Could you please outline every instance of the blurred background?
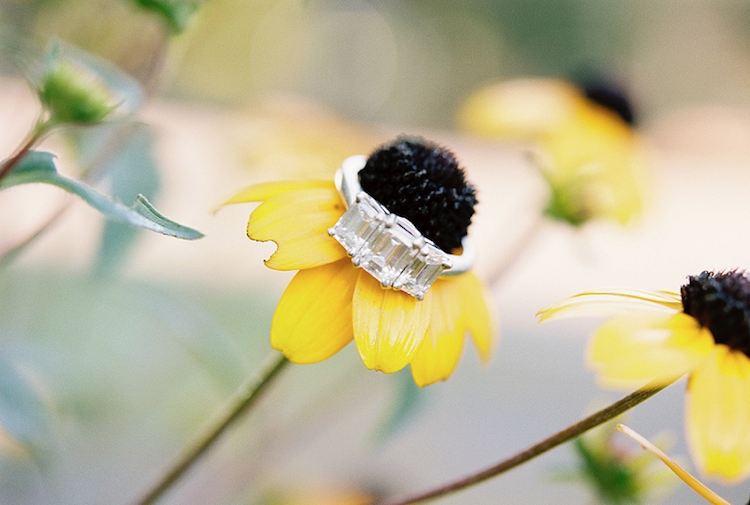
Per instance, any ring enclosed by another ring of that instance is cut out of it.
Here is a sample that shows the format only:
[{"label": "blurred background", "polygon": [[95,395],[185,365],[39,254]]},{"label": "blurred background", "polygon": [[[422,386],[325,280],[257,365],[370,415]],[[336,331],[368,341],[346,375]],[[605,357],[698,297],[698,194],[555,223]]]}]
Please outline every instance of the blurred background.
[{"label": "blurred background", "polygon": [[[576,229],[550,220],[541,227],[500,282],[491,287],[501,343],[491,364],[482,367],[470,345],[452,379],[420,391],[411,387],[408,371],[391,376],[365,370],[351,345],[327,362],[288,369],[258,406],[167,497],[163,503],[240,504],[312,503],[308,493],[330,496],[340,492],[392,495],[419,491],[501,460],[620,396],[599,388],[584,363],[585,342],[596,321],[580,320],[536,324],[535,311],[564,297],[592,288],[678,289],[688,274],[750,265],[746,223],[750,185],[750,2],[739,0],[552,0],[432,0],[394,1],[214,0],[198,5],[194,16],[165,20],[134,0],[0,0],[0,158],[8,157],[21,142],[39,113],[31,69],[51,40],[58,39],[110,61],[142,83],[146,100],[134,123],[55,131],[42,146],[58,155],[60,170],[72,176],[91,175],[85,168],[97,163],[106,167],[90,182],[130,203],[138,192],[146,194],[165,214],[206,234],[201,241],[187,242],[117,227],[57,188],[25,186],[2,191],[0,203],[0,504],[126,503],[138,495],[240,383],[272,354],[267,336],[274,307],[291,275],[263,267],[274,246],[249,242],[244,231],[252,205],[213,210],[234,191],[258,181],[305,176],[330,178],[344,157],[368,152],[399,133],[419,134],[451,147],[477,187],[480,203],[471,232],[479,248],[478,273],[487,274],[510,253],[543,208],[548,189],[522,149],[514,143],[475,137],[457,127],[456,114],[468,96],[483,85],[521,77],[580,78],[596,72],[626,88],[636,109],[638,129],[650,155],[645,209],[640,219],[625,228],[604,220]],[[448,504],[505,503],[599,503],[589,486],[566,478],[580,463],[568,445],[499,478],[438,502]],[[684,380],[635,409],[626,422],[650,439],[667,432],[674,442],[668,451],[690,465],[683,434]],[[643,503],[701,503],[691,490],[674,483],[658,490]],[[711,486],[734,504],[747,502],[750,483]],[[630,441],[615,437],[624,452],[641,452]],[[29,238],[52,219],[54,223],[35,240]],[[121,138],[116,155],[110,155],[112,139]]]}]

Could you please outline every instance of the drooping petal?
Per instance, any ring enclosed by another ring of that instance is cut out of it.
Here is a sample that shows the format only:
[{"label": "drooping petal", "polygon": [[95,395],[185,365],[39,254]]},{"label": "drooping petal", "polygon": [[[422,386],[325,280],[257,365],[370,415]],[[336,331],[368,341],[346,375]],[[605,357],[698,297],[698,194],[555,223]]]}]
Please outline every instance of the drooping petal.
[{"label": "drooping petal", "polygon": [[735,351],[724,345],[717,345],[714,352],[690,377],[687,407],[687,436],[692,455],[697,466],[706,474],[731,483],[744,479],[750,474],[750,360],[743,352]]},{"label": "drooping petal", "polygon": [[453,279],[438,279],[430,289],[432,301],[431,317],[427,333],[415,356],[410,362],[412,375],[416,384],[421,387],[443,380],[449,377],[455,368],[461,355],[464,345],[466,326],[466,314],[462,314],[462,305],[458,286]]},{"label": "drooping petal", "polygon": [[279,350],[291,361],[297,363],[314,363],[324,360],[336,353],[352,340],[352,300],[358,272],[347,258],[339,261],[310,269],[302,270],[296,274],[282,295],[273,318],[271,332],[271,344],[273,348]]},{"label": "drooping petal", "polygon": [[315,180],[291,180],[289,181],[276,181],[256,184],[243,189],[235,194],[222,204],[221,206],[240,203],[261,202],[269,199],[283,193],[306,189],[320,189],[333,187],[333,183],[329,181]]},{"label": "drooping petal", "polygon": [[610,316],[628,312],[634,309],[652,309],[682,310],[682,304],[680,294],[666,291],[648,291],[626,290],[624,291],[594,291],[581,293],[541,309],[536,315],[540,318],[540,322],[553,318],[572,316]]},{"label": "drooping petal", "polygon": [[490,358],[497,344],[497,337],[494,329],[493,318],[488,303],[488,293],[480,279],[471,272],[451,278],[447,278],[444,280],[452,286],[454,303],[460,304],[462,317],[476,347],[481,360],[486,363]]},{"label": "drooping petal", "polygon": [[616,387],[631,387],[639,385],[644,381],[653,380],[666,385],[682,375],[694,369],[709,356],[715,345],[712,335],[707,329],[701,327],[696,319],[683,313],[668,315],[659,315],[648,313],[641,313],[613,318],[599,327],[594,334],[588,347],[588,361],[599,373],[599,377],[604,384]]},{"label": "drooping petal", "polygon": [[311,268],[338,260],[346,256],[346,251],[337,241],[328,235],[327,230],[335,224],[345,210],[341,197],[333,186],[332,187],[305,189],[284,192],[270,198],[255,209],[251,215],[247,229],[248,236],[252,239],[262,241],[274,241],[278,246],[277,250],[266,263],[268,267],[280,270],[293,270]]},{"label": "drooping petal", "polygon": [[388,373],[393,373],[403,368],[412,360],[424,338],[429,324],[432,304],[430,290],[425,294],[425,298],[421,301],[401,291],[382,288],[379,282],[362,269],[359,274],[353,300],[353,314],[354,338],[360,355],[364,363],[368,368]]},{"label": "drooping petal", "polygon": [[713,505],[731,505],[727,501],[720,497],[687,471],[671,458],[648,440],[630,428],[622,424],[618,424],[617,429],[638,443],[644,448],[659,458],[682,480],[690,487]]}]

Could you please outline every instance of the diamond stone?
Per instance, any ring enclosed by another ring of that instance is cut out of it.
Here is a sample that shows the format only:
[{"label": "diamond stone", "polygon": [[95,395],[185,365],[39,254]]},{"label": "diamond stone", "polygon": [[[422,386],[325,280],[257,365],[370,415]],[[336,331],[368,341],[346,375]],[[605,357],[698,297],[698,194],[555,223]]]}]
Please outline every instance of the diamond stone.
[{"label": "diamond stone", "polygon": [[443,271],[451,267],[451,261],[448,255],[423,236],[409,220],[391,213],[382,205],[363,191],[356,195],[355,200],[333,227],[329,229],[329,234],[340,243],[351,257],[354,265],[361,267],[379,281],[383,286],[399,289],[421,300],[426,292]]}]

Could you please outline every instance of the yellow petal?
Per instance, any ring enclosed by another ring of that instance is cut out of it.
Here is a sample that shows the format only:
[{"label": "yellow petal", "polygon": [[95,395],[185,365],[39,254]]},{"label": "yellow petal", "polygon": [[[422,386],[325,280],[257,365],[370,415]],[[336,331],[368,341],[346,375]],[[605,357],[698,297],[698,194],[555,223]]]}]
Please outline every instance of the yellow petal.
[{"label": "yellow petal", "polygon": [[682,480],[689,486],[704,498],[714,505],[730,505],[728,502],[716,494],[683,468],[657,447],[632,429],[624,425],[618,424],[617,429],[638,443],[645,449],[649,451],[660,459]]},{"label": "yellow petal", "polygon": [[282,295],[273,318],[271,332],[271,344],[273,348],[280,351],[291,361],[297,363],[313,363],[321,361],[335,354],[352,340],[352,299],[358,273],[348,258],[336,262],[311,269],[302,270],[296,274]]},{"label": "yellow petal", "polygon": [[329,181],[311,180],[292,180],[288,181],[280,181],[261,183],[250,186],[236,193],[220,206],[240,203],[259,202],[264,201],[283,193],[305,189],[314,189],[333,188],[333,183]]},{"label": "yellow petal", "polygon": [[541,142],[545,153],[550,159],[544,168],[550,174],[556,177],[573,177],[582,170],[588,170],[591,164],[600,165],[596,172],[599,176],[620,175],[624,181],[632,174],[630,169],[631,155],[635,150],[634,135],[632,128],[620,118],[610,111],[590,103],[577,107],[573,117],[561,128],[542,137]]},{"label": "yellow petal", "polygon": [[476,347],[481,360],[486,363],[490,358],[497,344],[497,339],[492,314],[488,305],[489,295],[483,284],[478,277],[471,272],[457,276],[445,279],[445,283],[453,284],[454,298],[460,304],[462,317]]},{"label": "yellow petal", "polygon": [[690,448],[696,465],[705,473],[731,483],[744,479],[750,474],[750,360],[744,353],[732,350],[724,345],[717,345],[713,354],[690,376],[687,410],[687,435]]},{"label": "yellow petal", "polygon": [[401,291],[382,288],[379,282],[362,269],[359,274],[353,301],[353,314],[354,338],[360,355],[364,363],[368,368],[388,373],[393,373],[403,368],[412,360],[424,338],[429,324],[432,304],[430,290],[425,294],[425,298],[421,301]]},{"label": "yellow petal", "polygon": [[617,387],[631,387],[639,385],[644,381],[653,380],[666,385],[695,368],[710,355],[715,345],[712,335],[707,329],[702,328],[694,318],[683,313],[671,315],[658,315],[646,313],[637,313],[611,319],[599,327],[593,335],[588,351],[588,361],[599,373],[599,377],[605,385]]},{"label": "yellow petal", "polygon": [[581,293],[541,309],[536,315],[540,318],[540,322],[553,318],[573,316],[609,316],[624,313],[634,309],[645,309],[649,308],[675,310],[682,310],[681,296],[677,293],[665,291],[648,291],[624,290],[622,291],[593,291]]},{"label": "yellow petal", "polygon": [[462,128],[470,132],[487,137],[524,140],[532,140],[541,134],[552,131],[558,131],[575,116],[576,111],[584,100],[578,88],[562,80],[550,79],[517,79],[496,84],[480,89],[469,97],[459,110],[458,121]]},{"label": "yellow petal", "polygon": [[346,251],[337,241],[328,235],[327,230],[335,224],[346,209],[336,189],[332,186],[327,188],[315,188],[284,192],[272,197],[257,207],[250,217],[247,230],[248,236],[252,239],[262,241],[274,241],[278,246],[277,250],[266,263],[268,267],[280,270],[291,270],[311,268],[338,260],[346,256]]},{"label": "yellow petal", "polygon": [[462,312],[460,293],[458,286],[452,279],[438,279],[430,289],[432,305],[430,323],[425,337],[416,354],[410,363],[412,375],[416,384],[422,387],[447,378],[451,375],[459,360],[464,346],[464,336],[466,328],[465,316]]}]

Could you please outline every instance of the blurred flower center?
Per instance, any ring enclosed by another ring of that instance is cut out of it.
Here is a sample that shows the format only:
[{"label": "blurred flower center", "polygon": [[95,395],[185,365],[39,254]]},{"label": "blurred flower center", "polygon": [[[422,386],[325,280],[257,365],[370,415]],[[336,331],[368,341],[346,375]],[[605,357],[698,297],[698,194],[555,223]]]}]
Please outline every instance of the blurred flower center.
[{"label": "blurred flower center", "polygon": [[688,283],[681,287],[681,294],[684,311],[698,320],[702,327],[706,327],[710,330],[717,344],[724,344],[735,350],[742,352],[750,357],[750,281],[743,271],[733,271],[716,273],[705,271],[697,276],[689,276]]},{"label": "blurred flower center", "polygon": [[583,84],[582,88],[586,98],[618,115],[621,119],[629,125],[634,126],[636,122],[635,112],[631,103],[624,90],[611,83],[597,80]]}]

